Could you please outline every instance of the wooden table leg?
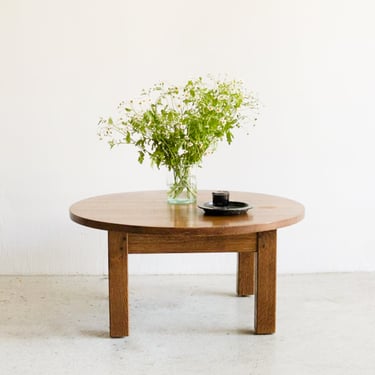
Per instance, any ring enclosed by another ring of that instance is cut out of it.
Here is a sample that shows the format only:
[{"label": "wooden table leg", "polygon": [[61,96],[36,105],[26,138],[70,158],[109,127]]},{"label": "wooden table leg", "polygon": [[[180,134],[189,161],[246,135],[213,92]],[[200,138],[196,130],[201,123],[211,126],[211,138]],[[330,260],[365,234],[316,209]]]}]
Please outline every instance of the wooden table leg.
[{"label": "wooden table leg", "polygon": [[237,281],[237,292],[238,296],[248,296],[254,294],[255,274],[254,270],[255,264],[255,252],[247,252],[245,253],[238,253]]},{"label": "wooden table leg", "polygon": [[128,259],[128,253],[127,234],[123,232],[109,231],[108,234],[108,255],[109,277],[109,306],[110,328],[110,336],[114,338],[129,336],[128,301]]},{"label": "wooden table leg", "polygon": [[264,232],[258,232],[258,244],[256,272],[255,310],[255,321],[254,325],[256,334],[270,334],[275,332],[276,326],[276,237],[276,230]]}]

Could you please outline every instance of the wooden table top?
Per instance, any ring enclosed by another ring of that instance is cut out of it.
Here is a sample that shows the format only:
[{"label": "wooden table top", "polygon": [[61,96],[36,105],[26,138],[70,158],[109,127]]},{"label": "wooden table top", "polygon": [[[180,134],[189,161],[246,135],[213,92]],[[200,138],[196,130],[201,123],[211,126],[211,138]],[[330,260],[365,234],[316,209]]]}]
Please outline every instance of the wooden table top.
[{"label": "wooden table top", "polygon": [[230,200],[245,202],[252,207],[247,213],[233,216],[208,216],[196,205],[211,201],[211,191],[199,191],[197,204],[181,205],[172,205],[167,203],[166,191],[144,191],[112,194],[93,197],[80,201],[72,205],[70,209],[70,216],[73,221],[89,227],[106,230],[124,231],[130,233],[155,234],[166,234],[177,233],[209,235],[226,235],[251,233],[272,230],[294,224],[303,219],[304,215],[304,207],[299,202],[276,196],[255,193],[237,192],[230,192]]}]

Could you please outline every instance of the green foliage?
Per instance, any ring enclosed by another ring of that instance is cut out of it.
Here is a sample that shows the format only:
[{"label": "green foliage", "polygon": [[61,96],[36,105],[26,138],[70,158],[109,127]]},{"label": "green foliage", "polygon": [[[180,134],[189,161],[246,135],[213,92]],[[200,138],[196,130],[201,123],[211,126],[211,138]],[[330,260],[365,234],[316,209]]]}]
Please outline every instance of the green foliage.
[{"label": "green foliage", "polygon": [[101,119],[99,123],[100,128],[99,135],[101,139],[107,138],[111,147],[122,144],[133,144],[138,150],[138,162],[142,164],[146,156],[150,158],[152,164],[158,167],[164,166],[178,174],[188,167],[201,164],[204,156],[214,151],[218,143],[224,139],[229,145],[233,139],[233,129],[240,127],[243,120],[249,117],[247,111],[255,113],[258,107],[257,99],[253,96],[246,94],[240,81],[224,81],[198,78],[194,80],[189,80],[183,87],[171,86],[166,86],[163,82],[155,85],[151,89],[143,91],[139,100],[132,100],[128,102],[121,102],[118,108],[119,114],[117,119]]}]

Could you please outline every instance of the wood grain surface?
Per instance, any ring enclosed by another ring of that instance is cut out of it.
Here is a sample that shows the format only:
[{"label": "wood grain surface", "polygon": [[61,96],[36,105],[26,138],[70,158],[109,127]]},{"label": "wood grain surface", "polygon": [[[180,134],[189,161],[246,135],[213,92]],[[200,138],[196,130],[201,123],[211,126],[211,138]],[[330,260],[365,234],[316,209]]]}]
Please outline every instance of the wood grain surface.
[{"label": "wood grain surface", "polygon": [[[238,253],[237,278],[237,296],[248,296],[254,294],[255,286],[255,261],[256,253],[252,252],[244,253],[246,252]],[[257,250],[257,248],[254,249]]]},{"label": "wood grain surface", "polygon": [[127,237],[126,233],[111,231],[108,234],[108,255],[109,277],[109,304],[110,336],[116,338],[130,335],[129,334],[128,291],[128,252]]},{"label": "wood grain surface", "polygon": [[258,334],[271,334],[275,332],[276,328],[276,251],[277,233],[275,229],[274,231],[264,232],[258,233],[258,249],[256,257],[256,282],[255,305],[254,320],[255,332]]},{"label": "wood grain surface", "polygon": [[[291,225],[301,220],[304,216],[304,207],[299,203],[285,198],[263,194],[239,192],[231,192],[230,200],[245,202],[252,206],[248,213],[234,216],[206,216],[196,204],[184,205],[173,205],[166,203],[166,191],[146,191],[140,192],[120,193],[94,197],[80,201],[72,205],[70,209],[70,216],[72,220],[80,224],[98,229],[120,231],[124,231],[128,233],[157,234],[184,233],[190,235],[224,235],[252,233],[271,230]],[[211,191],[200,191],[198,195],[198,203],[211,201]]]}]

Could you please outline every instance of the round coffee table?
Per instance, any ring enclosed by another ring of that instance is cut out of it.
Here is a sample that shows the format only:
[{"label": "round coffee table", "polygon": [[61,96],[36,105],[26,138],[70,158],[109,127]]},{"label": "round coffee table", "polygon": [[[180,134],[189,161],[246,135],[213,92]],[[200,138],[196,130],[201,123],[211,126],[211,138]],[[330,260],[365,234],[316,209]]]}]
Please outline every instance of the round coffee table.
[{"label": "round coffee table", "polygon": [[[105,195],[89,198],[73,204],[70,209],[70,216],[73,221],[86,226],[108,231],[109,297],[110,337],[118,337],[129,336],[128,291],[128,271],[127,262],[128,254],[220,252],[238,252],[237,293],[242,296],[255,294],[254,326],[256,334],[269,334],[275,332],[276,313],[276,235],[277,229],[294,224],[304,218],[304,207],[300,203],[285,198],[263,194],[240,192],[231,192],[230,200],[248,203],[251,207],[246,213],[230,216],[207,216],[196,204],[184,205],[173,205],[166,203],[166,191],[146,191]],[[198,204],[211,201],[211,191],[200,191],[198,195]]]}]

